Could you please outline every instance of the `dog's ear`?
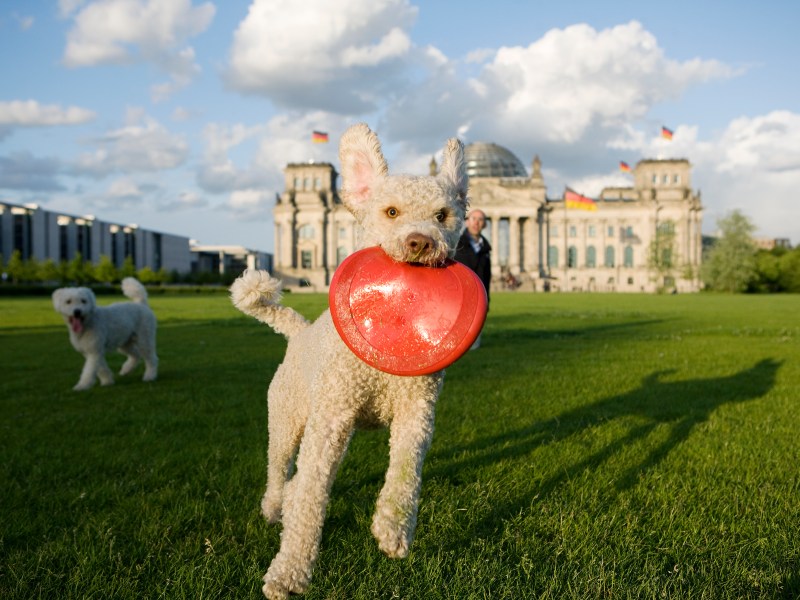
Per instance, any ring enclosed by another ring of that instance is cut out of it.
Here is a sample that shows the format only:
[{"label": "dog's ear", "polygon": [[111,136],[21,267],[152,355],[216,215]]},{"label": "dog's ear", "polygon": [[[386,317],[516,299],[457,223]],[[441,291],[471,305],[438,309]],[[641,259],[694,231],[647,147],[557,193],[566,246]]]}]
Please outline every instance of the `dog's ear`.
[{"label": "dog's ear", "polygon": [[59,304],[62,293],[63,293],[61,288],[60,288],[53,291],[51,298],[52,296],[52,301],[55,308],[58,309]]},{"label": "dog's ear", "polygon": [[455,138],[450,138],[446,144],[443,153],[443,159],[441,168],[438,177],[454,189],[458,199],[466,209],[468,186],[468,180],[464,155],[464,146],[462,142]]},{"label": "dog's ear", "polygon": [[364,123],[359,123],[348,128],[340,140],[339,155],[342,172],[342,198],[345,205],[351,212],[357,215],[369,201],[376,182],[387,175],[388,169],[377,135]]}]

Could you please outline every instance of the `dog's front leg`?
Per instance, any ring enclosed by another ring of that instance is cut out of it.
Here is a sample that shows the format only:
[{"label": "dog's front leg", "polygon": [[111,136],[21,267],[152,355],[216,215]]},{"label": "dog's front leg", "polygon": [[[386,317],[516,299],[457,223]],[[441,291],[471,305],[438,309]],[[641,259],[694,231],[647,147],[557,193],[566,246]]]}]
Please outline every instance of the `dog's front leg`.
[{"label": "dog's front leg", "polygon": [[381,549],[388,557],[403,558],[407,556],[415,532],[423,462],[433,436],[435,404],[439,389],[431,389],[432,382],[439,388],[435,380],[423,382],[422,390],[414,390],[419,394],[395,404],[393,419],[390,428],[390,449],[389,464],[384,485],[380,493],[373,518],[371,530]]},{"label": "dog's front leg", "polygon": [[273,600],[288,598],[289,593],[302,593],[307,589],[317,557],[330,490],[337,470],[349,442],[354,427],[355,413],[337,414],[323,411],[314,414],[309,418],[299,450],[296,473],[291,483],[291,492],[284,497],[283,510],[283,529],[280,549],[264,577],[263,594]]},{"label": "dog's front leg", "polygon": [[102,385],[110,385],[114,383],[113,375],[110,370],[103,356],[93,353],[88,353],[79,380],[79,382],[72,388],[77,391],[90,389],[94,384],[95,378],[99,378]]}]

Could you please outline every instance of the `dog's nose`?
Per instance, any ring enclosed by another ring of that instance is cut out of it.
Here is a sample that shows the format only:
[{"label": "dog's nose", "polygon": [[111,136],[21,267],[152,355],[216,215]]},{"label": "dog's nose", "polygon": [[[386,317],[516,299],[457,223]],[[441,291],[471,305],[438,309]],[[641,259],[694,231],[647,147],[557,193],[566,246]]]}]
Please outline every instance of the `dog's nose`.
[{"label": "dog's nose", "polygon": [[411,233],[406,239],[406,248],[408,249],[409,253],[415,256],[423,256],[429,253],[433,250],[435,244],[433,239],[430,237],[420,233]]},{"label": "dog's nose", "polygon": [[81,309],[77,308],[73,310],[73,316],[77,317],[81,317],[82,311],[81,313]]}]

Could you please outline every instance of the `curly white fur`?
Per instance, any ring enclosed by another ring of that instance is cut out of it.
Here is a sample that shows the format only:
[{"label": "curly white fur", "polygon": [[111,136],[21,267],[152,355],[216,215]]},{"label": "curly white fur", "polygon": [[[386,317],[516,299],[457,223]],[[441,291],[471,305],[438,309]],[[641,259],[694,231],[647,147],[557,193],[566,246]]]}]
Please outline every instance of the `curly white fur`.
[{"label": "curly white fur", "polygon": [[103,386],[114,384],[113,375],[105,359],[105,353],[115,349],[126,355],[127,359],[120,370],[120,375],[126,375],[136,367],[142,358],[146,364],[143,381],[153,381],[157,378],[158,360],[156,353],[156,318],[147,303],[147,291],[138,280],[129,277],[122,280],[122,291],[132,302],[116,303],[105,307],[97,306],[95,296],[91,289],[83,287],[59,288],[52,293],[52,300],[56,311],[62,315],[69,329],[70,340],[74,348],[86,357],[79,381],[72,389],[83,390],[91,388],[98,378]]},{"label": "curly white fur", "polygon": [[[433,435],[435,405],[444,379],[444,370],[428,376],[402,377],[378,371],[357,358],[340,339],[327,310],[311,325],[295,311],[278,303],[280,284],[265,272],[247,271],[231,286],[231,300],[238,309],[270,325],[289,339],[286,354],[268,389],[268,480],[261,511],[270,522],[283,521],[281,547],[264,577],[264,595],[274,600],[307,590],[316,559],[331,485],[355,427],[390,427],[389,465],[370,528],[381,550],[390,557],[406,557],[415,531],[423,461]],[[447,143],[440,177],[390,176],[376,135],[362,123],[344,133],[340,145],[344,202],[363,229],[362,246],[379,245],[396,260],[433,265],[441,262],[453,253],[461,231],[467,203],[467,179],[462,144],[454,138]]]}]

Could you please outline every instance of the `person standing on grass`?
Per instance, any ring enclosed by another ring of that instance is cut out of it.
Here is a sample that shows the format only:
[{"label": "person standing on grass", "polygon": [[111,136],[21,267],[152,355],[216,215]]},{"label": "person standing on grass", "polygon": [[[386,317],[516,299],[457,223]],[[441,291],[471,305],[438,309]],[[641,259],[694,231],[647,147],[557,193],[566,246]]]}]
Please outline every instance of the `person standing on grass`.
[{"label": "person standing on grass", "polygon": [[[484,212],[479,209],[473,209],[468,214],[465,221],[465,229],[460,238],[456,249],[455,260],[472,269],[483,283],[486,292],[488,304],[492,276],[491,271],[491,246],[488,241],[481,233],[486,225],[486,217]],[[475,349],[480,346],[480,334],[470,348]]]}]

